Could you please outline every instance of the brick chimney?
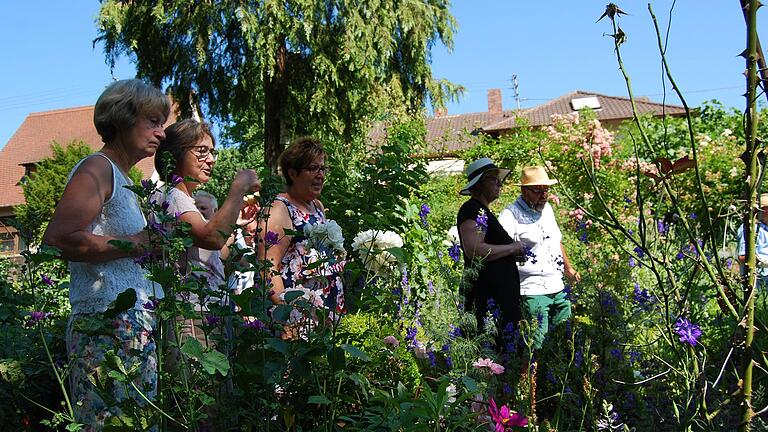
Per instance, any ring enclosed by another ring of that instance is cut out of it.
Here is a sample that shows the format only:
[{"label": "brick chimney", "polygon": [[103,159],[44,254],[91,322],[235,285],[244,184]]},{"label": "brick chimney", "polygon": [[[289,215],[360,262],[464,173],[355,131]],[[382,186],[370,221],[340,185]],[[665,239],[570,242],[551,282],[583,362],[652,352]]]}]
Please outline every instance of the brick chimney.
[{"label": "brick chimney", "polygon": [[488,113],[494,115],[501,115],[503,111],[502,102],[501,89],[496,88],[494,89],[489,89],[487,98],[488,100]]}]

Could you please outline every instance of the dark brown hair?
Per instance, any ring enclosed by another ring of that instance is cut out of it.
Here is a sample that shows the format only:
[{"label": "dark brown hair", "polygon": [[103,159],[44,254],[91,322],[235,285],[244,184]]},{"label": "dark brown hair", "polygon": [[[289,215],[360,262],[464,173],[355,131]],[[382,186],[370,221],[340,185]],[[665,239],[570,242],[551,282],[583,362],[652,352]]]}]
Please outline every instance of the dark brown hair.
[{"label": "dark brown hair", "polygon": [[294,140],[283,152],[280,156],[278,163],[287,186],[291,186],[293,183],[287,172],[291,169],[298,171],[307,167],[317,158],[321,156],[325,158],[326,154],[320,141],[313,137],[301,137]]},{"label": "dark brown hair", "polygon": [[214,146],[216,142],[208,123],[199,121],[192,119],[186,119],[178,121],[165,129],[165,138],[161,143],[155,156],[155,168],[161,179],[168,182],[172,173],[181,161],[186,150],[197,146],[206,135],[210,137]]}]

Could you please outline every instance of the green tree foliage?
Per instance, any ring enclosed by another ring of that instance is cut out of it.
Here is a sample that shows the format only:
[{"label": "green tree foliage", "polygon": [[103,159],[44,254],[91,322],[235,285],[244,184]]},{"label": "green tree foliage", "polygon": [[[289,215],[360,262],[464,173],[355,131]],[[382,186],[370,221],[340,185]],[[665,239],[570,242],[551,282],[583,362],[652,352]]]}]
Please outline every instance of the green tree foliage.
[{"label": "green tree foliage", "polygon": [[[74,141],[64,146],[54,141],[51,146],[52,156],[42,160],[36,164],[36,169],[27,177],[22,180],[22,187],[26,203],[16,207],[16,217],[18,221],[25,229],[22,234],[34,243],[39,243],[45,227],[52,216],[56,205],[62,194],[67,181],[67,176],[79,160],[92,153],[92,149],[83,141]],[[142,177],[140,172],[134,168],[128,175],[137,183]]]},{"label": "green tree foliage", "polygon": [[167,83],[185,117],[197,107],[205,107],[213,119],[221,123],[226,134],[236,142],[249,144],[259,138],[263,140],[267,165],[273,168],[288,136],[310,134],[339,138],[348,142],[366,132],[369,118],[379,115],[381,106],[403,106],[420,109],[428,97],[435,106],[457,94],[458,88],[445,81],[431,78],[430,48],[439,42],[451,47],[455,23],[446,0],[383,1],[366,4],[348,0],[336,1],[303,0],[250,2],[228,0],[212,2],[190,2],[185,0],[126,2],[118,0],[103,1],[98,19],[99,41],[104,43],[108,61],[113,64],[119,56],[127,54],[135,61],[138,75],[158,85]]}]

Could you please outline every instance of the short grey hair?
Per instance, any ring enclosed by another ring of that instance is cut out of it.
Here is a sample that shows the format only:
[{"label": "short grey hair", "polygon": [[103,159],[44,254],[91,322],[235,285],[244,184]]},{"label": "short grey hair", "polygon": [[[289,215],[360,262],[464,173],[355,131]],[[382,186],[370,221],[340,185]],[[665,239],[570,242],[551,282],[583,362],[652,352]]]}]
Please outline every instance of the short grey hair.
[{"label": "short grey hair", "polygon": [[167,121],[171,108],[169,99],[161,90],[138,79],[129,79],[116,81],[109,85],[99,97],[94,108],[94,124],[104,143],[108,143],[114,140],[119,134],[133,127],[139,116],[162,114]]},{"label": "short grey hair", "polygon": [[197,202],[197,200],[201,198],[205,198],[209,199],[214,210],[218,210],[218,202],[215,196],[212,194],[204,190],[200,190],[195,192],[193,196],[194,196],[195,201]]}]

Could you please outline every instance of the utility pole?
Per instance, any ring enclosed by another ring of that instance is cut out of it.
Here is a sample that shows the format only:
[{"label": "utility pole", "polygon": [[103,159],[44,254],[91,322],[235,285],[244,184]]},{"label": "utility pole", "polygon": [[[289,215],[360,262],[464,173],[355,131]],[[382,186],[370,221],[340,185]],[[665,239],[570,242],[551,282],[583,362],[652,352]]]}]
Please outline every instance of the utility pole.
[{"label": "utility pole", "polygon": [[516,106],[518,112],[520,109],[520,101],[519,88],[517,78],[517,74],[513,74],[512,76],[512,80],[514,95],[514,97],[516,101]]}]

